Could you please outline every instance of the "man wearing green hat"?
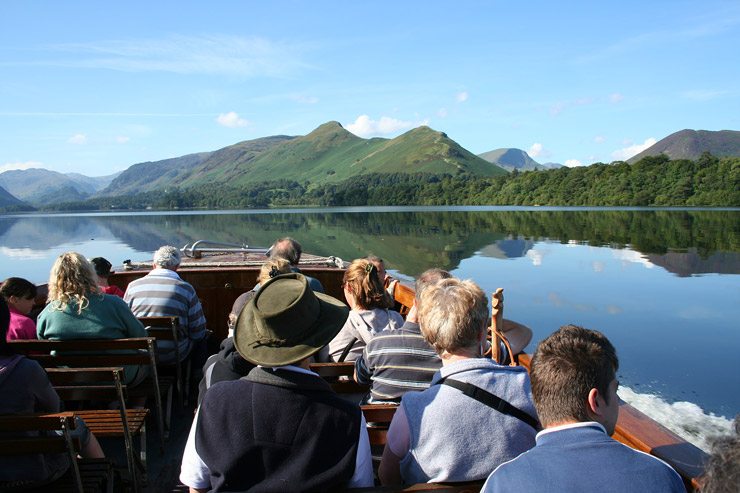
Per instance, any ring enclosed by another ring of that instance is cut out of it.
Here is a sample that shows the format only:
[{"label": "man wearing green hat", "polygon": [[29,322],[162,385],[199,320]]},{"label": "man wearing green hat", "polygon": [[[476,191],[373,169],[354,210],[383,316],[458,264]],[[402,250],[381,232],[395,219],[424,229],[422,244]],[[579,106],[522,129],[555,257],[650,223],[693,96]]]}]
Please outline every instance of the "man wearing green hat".
[{"label": "man wearing green hat", "polygon": [[353,487],[373,486],[372,460],[365,421],[358,406],[338,397],[324,380],[309,369],[309,359],[338,334],[348,316],[348,308],[339,300],[311,290],[305,277],[297,272],[278,276],[266,282],[241,312],[237,320],[234,338],[236,349],[246,360],[258,366],[242,379],[217,383],[207,391],[193,423],[183,457],[180,479],[192,492],[209,491],[314,491]]}]

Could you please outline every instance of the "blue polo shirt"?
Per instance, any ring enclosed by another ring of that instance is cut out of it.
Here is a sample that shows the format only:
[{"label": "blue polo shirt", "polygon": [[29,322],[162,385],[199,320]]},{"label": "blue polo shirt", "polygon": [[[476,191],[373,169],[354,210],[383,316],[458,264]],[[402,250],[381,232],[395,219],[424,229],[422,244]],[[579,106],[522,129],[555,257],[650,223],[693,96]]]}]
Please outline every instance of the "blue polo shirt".
[{"label": "blue polo shirt", "polygon": [[603,493],[620,492],[666,492],[685,493],[685,489],[681,477],[668,464],[655,457],[626,446],[609,437],[601,424],[594,422],[584,422],[549,428],[537,434],[535,447],[496,468],[488,478],[481,492],[491,493],[496,492],[509,493],[513,491],[562,492],[595,492]]}]

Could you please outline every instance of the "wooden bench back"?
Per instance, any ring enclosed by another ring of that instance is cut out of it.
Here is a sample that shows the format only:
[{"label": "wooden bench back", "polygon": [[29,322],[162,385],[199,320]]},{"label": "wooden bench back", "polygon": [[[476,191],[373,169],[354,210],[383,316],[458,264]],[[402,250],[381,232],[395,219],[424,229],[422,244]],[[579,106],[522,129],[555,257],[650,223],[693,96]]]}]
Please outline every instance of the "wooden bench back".
[{"label": "wooden bench back", "polygon": [[365,404],[360,407],[367,423],[367,428],[371,446],[385,446],[387,439],[387,432],[393,417],[398,406],[391,404]]},{"label": "wooden bench back", "polygon": [[[11,346],[18,352],[38,361],[44,367],[62,366],[79,367],[107,367],[113,365],[151,365],[155,356],[154,338],[107,339],[40,340],[18,340],[10,341]],[[111,351],[121,351],[125,353],[111,353]]]},{"label": "wooden bench back", "polygon": [[[51,415],[8,415],[0,416],[0,455],[7,456],[37,454],[68,453],[73,481],[74,491],[80,493],[84,491],[82,480],[77,462],[77,454],[69,432],[75,427],[73,413],[62,413]],[[56,433],[40,433],[32,435],[18,436],[17,432],[58,432]],[[48,485],[51,491],[54,485]]]},{"label": "wooden bench back", "polygon": [[339,363],[310,363],[310,369],[318,374],[328,382],[336,393],[341,394],[363,394],[369,392],[369,386],[356,383],[353,378],[354,372],[354,362],[343,362]]}]

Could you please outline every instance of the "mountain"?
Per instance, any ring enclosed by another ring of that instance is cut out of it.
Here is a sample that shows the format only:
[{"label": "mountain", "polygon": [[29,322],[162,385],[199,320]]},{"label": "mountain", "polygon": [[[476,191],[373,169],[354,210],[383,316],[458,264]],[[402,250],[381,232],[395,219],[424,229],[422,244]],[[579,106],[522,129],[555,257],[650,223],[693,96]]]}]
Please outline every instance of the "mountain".
[{"label": "mountain", "polygon": [[33,168],[24,170],[12,170],[0,173],[0,185],[17,198],[35,205],[44,205],[72,200],[84,200],[108,185],[115,175],[93,178],[74,173],[64,174],[40,168]]},{"label": "mountain", "polygon": [[549,169],[556,169],[564,167],[564,165],[560,163],[552,162],[548,162],[546,163],[542,163],[541,165]]},{"label": "mountain", "polygon": [[481,158],[491,163],[493,163],[509,171],[517,170],[519,171],[542,170],[549,168],[540,164],[535,161],[523,150],[514,148],[500,148],[477,155]]},{"label": "mountain", "polygon": [[725,130],[719,131],[692,130],[686,129],[674,133],[659,141],[647,149],[627,160],[628,163],[634,163],[647,156],[655,156],[661,154],[665,154],[674,160],[681,159],[696,160],[706,151],[717,157],[723,157],[727,156],[734,157],[740,156],[740,131]]},{"label": "mountain", "polygon": [[266,181],[289,180],[317,185],[342,181],[352,176],[370,173],[404,173],[423,172],[441,174],[469,173],[478,176],[494,176],[504,174],[504,170],[470,153],[446,135],[424,126],[413,129],[393,139],[374,138],[363,139],[346,130],[336,121],[321,125],[305,136],[272,136],[242,142],[214,151],[134,165],[119,175],[100,195],[119,195],[158,190],[173,186],[187,188],[209,183],[221,183],[233,186],[245,186]]},{"label": "mountain", "polygon": [[91,177],[76,173],[66,173],[65,175],[82,186],[88,187],[92,193],[98,192],[108,186],[115,178],[121,174],[121,171],[110,175],[99,177]]},{"label": "mountain", "polygon": [[0,186],[0,210],[9,211],[31,210],[33,208],[10,193],[4,188]]}]

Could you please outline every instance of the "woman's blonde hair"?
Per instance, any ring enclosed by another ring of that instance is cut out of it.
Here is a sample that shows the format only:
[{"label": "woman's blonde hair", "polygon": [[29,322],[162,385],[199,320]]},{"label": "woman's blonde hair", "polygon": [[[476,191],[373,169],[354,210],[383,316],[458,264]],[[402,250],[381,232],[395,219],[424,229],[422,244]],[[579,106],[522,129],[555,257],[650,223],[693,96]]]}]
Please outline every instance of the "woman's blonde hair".
[{"label": "woman's blonde hair", "polygon": [[48,300],[53,303],[53,309],[64,310],[73,299],[77,306],[78,315],[88,306],[88,295],[100,293],[100,289],[97,284],[97,277],[91,263],[83,256],[76,252],[67,252],[60,255],[56,260],[51,269],[48,285]]},{"label": "woman's blonde hair", "polygon": [[366,258],[354,260],[346,270],[343,279],[344,284],[348,286],[354,300],[359,307],[365,310],[376,308],[393,308],[393,302],[385,290],[382,281],[379,277],[378,268]]},{"label": "woman's blonde hair", "polygon": [[273,258],[270,259],[262,265],[257,279],[259,284],[261,285],[265,283],[270,279],[280,274],[291,273],[291,264],[287,259],[281,258]]},{"label": "woman's blonde hair", "polygon": [[440,355],[445,351],[449,353],[456,353],[460,350],[472,347],[479,343],[481,334],[485,329],[488,319],[488,299],[479,286],[472,281],[451,278],[441,280],[423,290],[421,294],[421,305],[419,309],[419,320],[421,333]]}]

